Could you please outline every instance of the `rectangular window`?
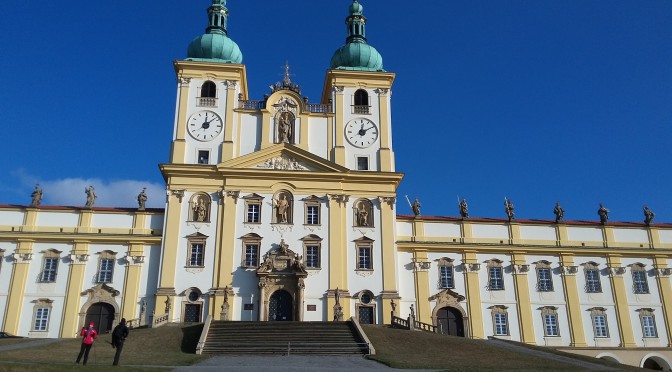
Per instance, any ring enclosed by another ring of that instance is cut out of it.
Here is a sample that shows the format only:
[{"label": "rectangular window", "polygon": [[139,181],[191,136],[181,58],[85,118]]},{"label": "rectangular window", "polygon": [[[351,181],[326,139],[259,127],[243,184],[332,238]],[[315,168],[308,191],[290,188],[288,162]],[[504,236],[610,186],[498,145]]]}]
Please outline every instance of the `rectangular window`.
[{"label": "rectangular window", "polygon": [[369,158],[364,156],[358,156],[357,159],[357,170],[364,171],[369,170]]},{"label": "rectangular window", "polygon": [[33,331],[47,331],[48,329],[49,308],[37,308],[35,314],[35,320],[34,324]]},{"label": "rectangular window", "polygon": [[307,268],[320,268],[320,247],[315,245],[307,246],[305,252],[306,256],[305,261]]},{"label": "rectangular window", "polygon": [[309,205],[307,206],[306,207],[306,224],[309,225],[318,225],[320,224],[319,219],[319,206],[317,205]]},{"label": "rectangular window", "polygon": [[508,335],[508,330],[507,315],[502,313],[496,313],[495,315],[494,313],[495,331],[495,335]]},{"label": "rectangular window", "polygon": [[204,266],[204,243],[191,243],[191,251],[189,263],[189,266],[196,266],[200,267]]},{"label": "rectangular window", "polygon": [[253,204],[251,203],[247,205],[247,213],[246,222],[249,223],[259,223],[260,221],[260,204]]},{"label": "rectangular window", "polygon": [[649,289],[646,275],[646,271],[632,271],[633,281],[633,285],[634,293],[640,294],[644,294],[649,293]]},{"label": "rectangular window", "polygon": [[114,259],[105,258],[107,259],[101,259],[99,268],[98,277],[98,283],[111,283],[113,277]]},{"label": "rectangular window", "polygon": [[198,164],[209,164],[209,161],[210,151],[204,150],[199,150],[198,153]]},{"label": "rectangular window", "polygon": [[586,283],[586,292],[591,293],[602,293],[600,278],[600,274],[598,269],[590,269],[585,271]]},{"label": "rectangular window", "polygon": [[492,290],[503,290],[504,286],[502,274],[502,267],[490,267],[489,270],[489,289]]},{"label": "rectangular window", "polygon": [[372,270],[372,257],[371,259],[372,248],[369,246],[358,246],[358,264],[357,268],[360,270]]},{"label": "rectangular window", "polygon": [[453,266],[441,266],[439,267],[440,273],[440,287],[443,288],[454,288],[454,270]]},{"label": "rectangular window", "polygon": [[537,268],[538,281],[537,286],[539,291],[545,292],[548,291],[553,291],[552,272],[550,268]]},{"label": "rectangular window", "polygon": [[559,332],[557,320],[557,315],[555,314],[548,314],[544,315],[544,322],[545,326],[546,336],[559,336]]},{"label": "rectangular window", "polygon": [[593,316],[593,324],[595,337],[608,337],[607,324],[606,319],[606,315],[597,315]]},{"label": "rectangular window", "polygon": [[648,316],[643,316],[641,317],[644,336],[645,337],[657,337],[657,334],[655,325],[654,316],[650,315],[646,315]]},{"label": "rectangular window", "polygon": [[245,244],[245,250],[244,267],[255,267],[259,266],[259,244]]},{"label": "rectangular window", "polygon": [[44,259],[44,266],[41,278],[41,282],[55,282],[56,278],[58,263],[59,258],[50,257]]}]

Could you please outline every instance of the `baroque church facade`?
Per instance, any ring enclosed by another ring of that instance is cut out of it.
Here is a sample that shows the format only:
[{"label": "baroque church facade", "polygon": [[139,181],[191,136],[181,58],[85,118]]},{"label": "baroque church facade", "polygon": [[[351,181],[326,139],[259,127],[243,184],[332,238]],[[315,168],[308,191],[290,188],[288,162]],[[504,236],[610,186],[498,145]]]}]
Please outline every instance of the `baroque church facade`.
[{"label": "baroque church facade", "polygon": [[3,331],[30,337],[74,337],[83,324],[93,320],[104,333],[118,318],[130,319],[132,324],[155,326],[170,322],[200,322],[206,319],[241,321],[323,321],[355,319],[362,323],[391,324],[396,318],[413,319],[436,327],[442,333],[480,339],[499,337],[534,345],[559,347],[574,352],[640,366],[651,360],[669,368],[672,357],[672,224],[567,221],[469,218],[465,209],[460,217],[435,217],[398,215],[396,190],[404,175],[395,171],[390,96],[395,74],[384,71],[381,55],[368,43],[362,5],[355,0],[348,9],[346,42],[332,57],[320,103],[309,103],[287,74],[261,101],[250,100],[241,50],[227,35],[228,11],[224,0],[211,0],[206,32],[191,42],[186,59],[174,62],[178,85],[175,124],[168,162],[159,166],[166,183],[166,208],[146,209],[142,200],[138,209],[42,206],[37,188],[31,206],[0,206],[0,324]]}]

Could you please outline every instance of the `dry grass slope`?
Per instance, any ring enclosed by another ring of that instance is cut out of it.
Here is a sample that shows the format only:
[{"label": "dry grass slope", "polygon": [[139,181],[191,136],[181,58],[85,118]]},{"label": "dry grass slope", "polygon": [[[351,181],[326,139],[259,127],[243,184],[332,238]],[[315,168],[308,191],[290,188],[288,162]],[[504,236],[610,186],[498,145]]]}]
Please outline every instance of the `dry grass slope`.
[{"label": "dry grass slope", "polygon": [[[94,348],[92,348],[87,366],[77,366],[75,362],[81,343],[80,339],[69,339],[44,346],[0,352],[0,371],[53,371],[87,369],[95,365],[97,370],[106,370],[151,371],[172,370],[168,366],[190,365],[206,358],[195,354],[195,348],[203,326],[198,325],[180,327],[168,326],[155,329],[142,329],[132,330],[125,344],[121,358],[121,364],[129,367],[111,367],[115,351],[111,346],[111,335],[107,334],[99,336]],[[166,366],[166,368],[146,367],[141,366]]]},{"label": "dry grass slope", "polygon": [[[438,335],[424,332],[415,332],[393,329],[381,326],[371,326],[363,325],[365,332],[375,347],[377,355],[371,358],[395,368],[437,369],[447,371],[500,371],[513,370],[559,372],[568,372],[587,371],[573,365],[549,361],[543,358],[515,352],[490,345],[485,341]],[[610,363],[596,359],[589,358],[584,360],[616,368],[621,371],[631,371],[640,369]],[[574,357],[574,355],[562,353],[567,356]]]}]

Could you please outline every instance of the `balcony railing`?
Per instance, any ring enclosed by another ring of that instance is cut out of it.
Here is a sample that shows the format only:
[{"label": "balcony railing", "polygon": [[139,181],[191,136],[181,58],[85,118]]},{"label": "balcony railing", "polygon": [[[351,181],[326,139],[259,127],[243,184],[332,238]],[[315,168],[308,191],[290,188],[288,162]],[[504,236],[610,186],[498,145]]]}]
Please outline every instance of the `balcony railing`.
[{"label": "balcony railing", "polygon": [[366,105],[353,105],[352,108],[352,112],[355,114],[370,114],[370,106]]},{"label": "balcony railing", "polygon": [[264,100],[258,101],[260,100],[239,100],[239,109],[254,110],[260,110],[265,108],[266,106],[266,101]]},{"label": "balcony railing", "polygon": [[213,97],[199,97],[197,100],[197,106],[202,107],[217,107],[217,98]]},{"label": "balcony railing", "polygon": [[[266,108],[266,100],[238,100],[238,108],[246,110],[261,110]],[[332,104],[330,103],[325,104],[315,103],[307,103],[303,102],[304,109],[312,113],[332,113]]]},{"label": "balcony railing", "polygon": [[319,104],[307,103],[306,106],[307,111],[314,113],[332,113],[332,105],[330,104]]}]

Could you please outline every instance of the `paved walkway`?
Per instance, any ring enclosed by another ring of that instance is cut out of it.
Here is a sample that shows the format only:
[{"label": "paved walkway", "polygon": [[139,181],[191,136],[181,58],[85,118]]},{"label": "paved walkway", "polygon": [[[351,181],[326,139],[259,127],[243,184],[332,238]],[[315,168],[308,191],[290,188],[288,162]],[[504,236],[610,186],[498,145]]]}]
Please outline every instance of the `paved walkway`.
[{"label": "paved walkway", "polygon": [[619,369],[603,365],[560,355],[514,344],[514,343],[493,339],[487,341],[489,345],[504,348],[518,352],[543,358],[550,360],[572,365],[590,370],[601,371],[614,371]]},{"label": "paved walkway", "polygon": [[[211,358],[205,361],[192,366],[180,367],[174,370],[179,372],[188,371],[233,371],[238,372],[271,370],[276,371],[319,372],[356,370],[379,371],[402,371],[402,370],[392,368],[361,356],[326,356],[322,355],[316,356],[293,355],[291,356],[220,356]],[[403,371],[430,371],[428,370],[418,370],[404,369]]]},{"label": "paved walkway", "polygon": [[0,352],[13,350],[25,348],[39,346],[59,342],[64,339],[60,339],[56,338],[54,339],[39,339],[32,341],[23,342],[9,345],[0,345]]}]

